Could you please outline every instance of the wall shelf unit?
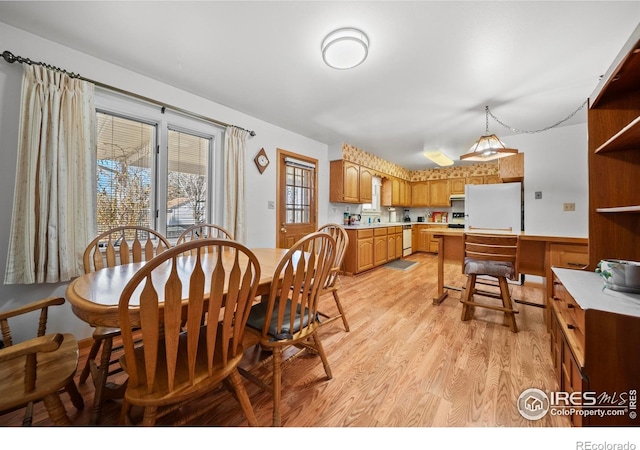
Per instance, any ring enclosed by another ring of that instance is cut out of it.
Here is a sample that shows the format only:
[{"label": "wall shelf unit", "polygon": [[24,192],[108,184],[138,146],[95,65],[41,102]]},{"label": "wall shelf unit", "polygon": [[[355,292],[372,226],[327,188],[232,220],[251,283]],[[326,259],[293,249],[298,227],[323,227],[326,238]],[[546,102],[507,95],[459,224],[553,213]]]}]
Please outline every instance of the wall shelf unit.
[{"label": "wall shelf unit", "polygon": [[640,24],[635,30],[591,96],[588,112],[589,214],[589,270],[594,270],[601,259],[640,260],[640,190],[637,186],[640,175]]}]

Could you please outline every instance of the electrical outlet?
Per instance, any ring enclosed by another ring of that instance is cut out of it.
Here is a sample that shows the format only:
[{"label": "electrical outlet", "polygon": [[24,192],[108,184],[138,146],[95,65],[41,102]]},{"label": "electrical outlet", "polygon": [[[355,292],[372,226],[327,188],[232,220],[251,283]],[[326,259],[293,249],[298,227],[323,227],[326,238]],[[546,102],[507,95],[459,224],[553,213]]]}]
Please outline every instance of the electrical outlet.
[{"label": "electrical outlet", "polygon": [[540,191],[536,191],[535,194],[535,199],[541,199],[542,197],[542,192]]},{"label": "electrical outlet", "polygon": [[563,206],[563,211],[575,211],[575,203],[564,203]]},{"label": "electrical outlet", "polygon": [[275,201],[268,201],[268,209],[275,209]]}]

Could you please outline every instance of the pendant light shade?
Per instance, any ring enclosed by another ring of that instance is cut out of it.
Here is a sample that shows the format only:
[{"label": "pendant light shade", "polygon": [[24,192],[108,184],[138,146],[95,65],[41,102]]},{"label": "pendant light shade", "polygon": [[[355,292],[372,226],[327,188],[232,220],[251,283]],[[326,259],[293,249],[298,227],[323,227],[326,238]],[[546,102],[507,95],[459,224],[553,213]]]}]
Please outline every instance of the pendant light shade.
[{"label": "pendant light shade", "polygon": [[481,136],[465,155],[460,156],[460,160],[471,161],[476,161],[483,162],[493,160],[504,157],[511,156],[518,153],[518,149],[507,148],[505,144],[494,134],[489,134],[488,127],[489,107],[485,106],[486,120],[486,131],[485,135]]},{"label": "pendant light shade", "polygon": [[517,149],[507,148],[503,142],[494,134],[481,136],[478,140],[469,150],[469,152],[461,156],[459,160],[474,161],[488,161],[512,155],[519,153]]},{"label": "pendant light shade", "polygon": [[355,28],[342,28],[332,32],[326,36],[322,43],[321,49],[324,62],[330,67],[341,70],[353,68],[361,64],[366,59],[368,54],[369,40],[365,33]]}]

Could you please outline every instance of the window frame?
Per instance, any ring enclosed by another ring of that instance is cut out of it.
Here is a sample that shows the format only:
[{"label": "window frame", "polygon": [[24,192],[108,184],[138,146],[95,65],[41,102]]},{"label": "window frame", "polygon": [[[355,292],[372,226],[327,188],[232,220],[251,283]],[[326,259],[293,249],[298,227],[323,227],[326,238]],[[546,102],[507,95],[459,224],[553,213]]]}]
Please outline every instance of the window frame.
[{"label": "window frame", "polygon": [[[222,140],[224,133],[224,128],[214,123],[162,108],[117,92],[96,88],[94,113],[100,112],[156,126],[156,150],[153,154],[151,176],[151,228],[165,235],[167,231],[168,154],[168,135],[170,130],[189,134],[210,140],[209,156],[207,163],[207,216],[205,221],[209,223],[222,223],[223,219],[224,182]],[[96,154],[94,149],[93,160],[96,167]],[[93,191],[97,193],[97,185]],[[174,239],[168,239],[173,243]]]}]

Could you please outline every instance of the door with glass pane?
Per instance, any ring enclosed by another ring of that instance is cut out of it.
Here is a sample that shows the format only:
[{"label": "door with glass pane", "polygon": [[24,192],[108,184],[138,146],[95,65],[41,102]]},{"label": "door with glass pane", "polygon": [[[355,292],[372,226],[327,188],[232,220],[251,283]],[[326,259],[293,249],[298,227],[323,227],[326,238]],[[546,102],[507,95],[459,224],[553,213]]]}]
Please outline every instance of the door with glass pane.
[{"label": "door with glass pane", "polygon": [[278,191],[279,195],[277,209],[278,222],[277,231],[277,247],[282,248],[290,248],[298,239],[317,230],[317,160],[283,150],[278,149]]}]

